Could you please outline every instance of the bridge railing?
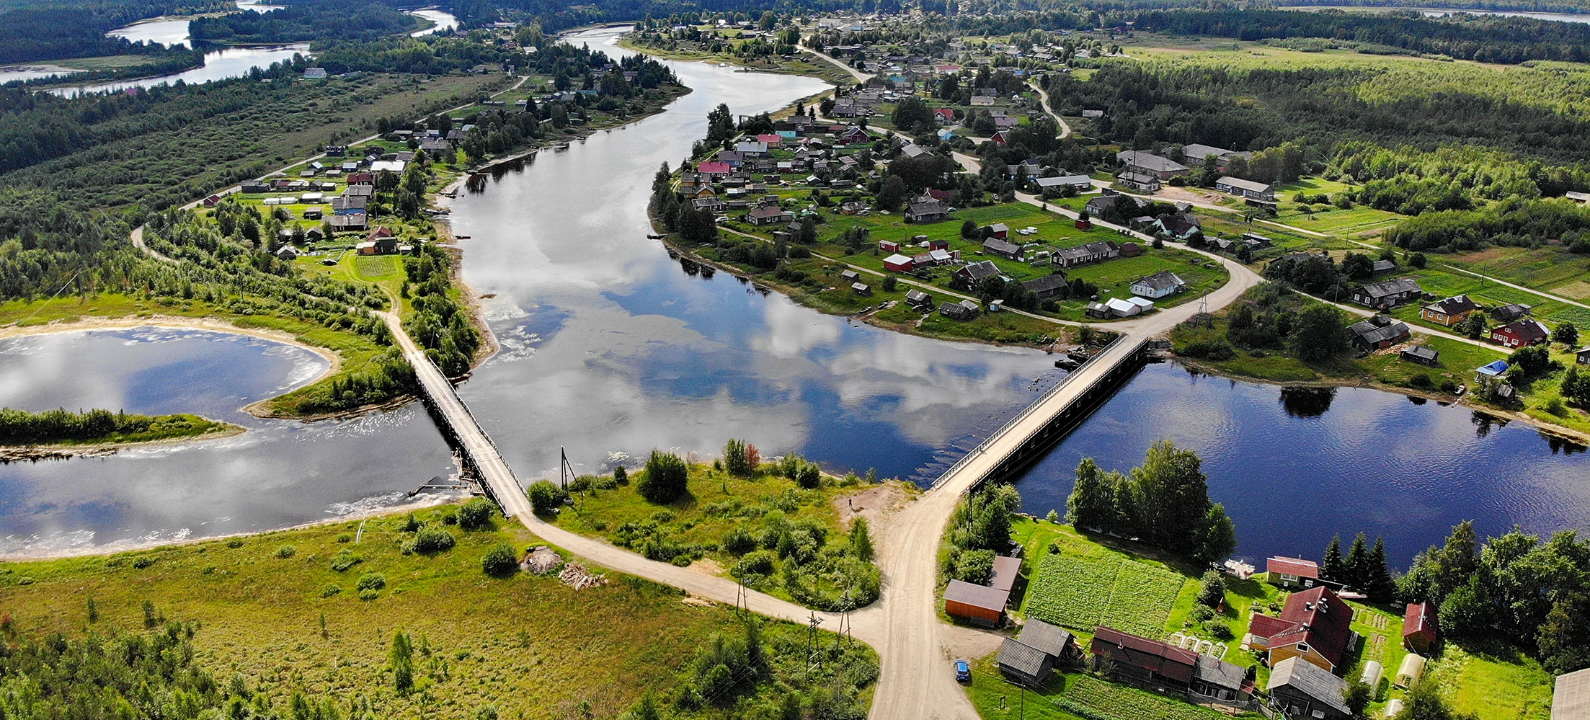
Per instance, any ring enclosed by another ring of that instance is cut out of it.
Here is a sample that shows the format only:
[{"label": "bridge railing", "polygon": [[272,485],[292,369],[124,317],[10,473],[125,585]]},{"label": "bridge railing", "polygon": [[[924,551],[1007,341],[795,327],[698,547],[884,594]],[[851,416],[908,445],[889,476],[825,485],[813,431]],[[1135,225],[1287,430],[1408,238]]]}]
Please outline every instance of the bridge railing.
[{"label": "bridge railing", "polygon": [[[939,476],[930,487],[934,490],[955,475],[967,464],[985,452],[991,445],[999,440],[1013,427],[1027,419],[1056,394],[1069,387],[1078,376],[1079,372],[1072,372],[1001,426]],[[1136,342],[1126,353],[1126,358],[1130,358],[1142,350],[1149,340],[1145,338]],[[1082,392],[1084,393],[1093,385],[1106,379],[1107,373],[1094,378]],[[1114,350],[1121,345],[1112,344],[1105,352]]]}]

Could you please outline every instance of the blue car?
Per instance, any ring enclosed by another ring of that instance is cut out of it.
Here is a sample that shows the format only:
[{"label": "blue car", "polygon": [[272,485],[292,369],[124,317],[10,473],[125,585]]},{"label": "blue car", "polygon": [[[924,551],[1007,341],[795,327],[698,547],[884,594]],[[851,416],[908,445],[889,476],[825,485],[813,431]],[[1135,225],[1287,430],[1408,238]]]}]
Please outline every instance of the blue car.
[{"label": "blue car", "polygon": [[971,673],[969,663],[963,659],[956,659],[953,664],[957,682],[970,682],[971,678]]}]

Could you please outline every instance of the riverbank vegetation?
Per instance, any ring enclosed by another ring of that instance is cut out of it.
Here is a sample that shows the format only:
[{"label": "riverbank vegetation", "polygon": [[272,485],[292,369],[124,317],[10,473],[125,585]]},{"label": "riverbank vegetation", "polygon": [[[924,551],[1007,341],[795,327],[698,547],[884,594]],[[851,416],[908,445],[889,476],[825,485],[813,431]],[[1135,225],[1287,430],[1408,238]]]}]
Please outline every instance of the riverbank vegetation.
[{"label": "riverbank vegetation", "polygon": [[555,524],[578,533],[599,536],[651,559],[686,566],[696,564],[710,572],[727,574],[748,587],[818,609],[835,611],[862,607],[876,600],[881,590],[879,569],[872,563],[873,542],[865,520],[842,524],[835,500],[870,484],[855,476],[827,476],[814,464],[794,454],[765,463],[754,446],[730,440],[723,458],[711,464],[689,463],[668,453],[656,452],[640,472],[618,476],[581,476],[564,489],[553,486],[529,489],[538,513],[554,518]]},{"label": "riverbank vegetation", "polygon": [[264,12],[253,10],[196,18],[189,23],[189,34],[196,42],[222,44],[280,44],[332,39],[347,40],[370,40],[393,35],[410,33],[426,26],[427,20],[382,3],[367,3],[354,0],[326,0],[309,3],[290,3],[277,9]]},{"label": "riverbank vegetation", "polygon": [[137,43],[124,37],[107,35],[109,31],[140,20],[169,15],[181,15],[235,9],[235,5],[225,0],[131,0],[124,2],[101,0],[11,0],[0,5],[0,64],[4,64],[125,55],[146,55],[160,57],[186,54],[186,48],[164,46],[158,43]]},{"label": "riverbank vegetation", "polygon": [[1127,473],[1102,471],[1090,458],[1084,458],[1076,471],[1076,482],[1067,502],[1067,521],[1092,532],[1140,538],[1142,543],[1180,556],[1195,564],[1208,564],[1228,557],[1237,547],[1235,523],[1225,514],[1223,505],[1210,501],[1206,476],[1201,469],[1201,459],[1191,450],[1180,449],[1163,439],[1149,448],[1143,464]]},{"label": "riverbank vegetation", "polygon": [[186,438],[230,430],[232,426],[195,415],[183,414],[151,416],[113,412],[101,409],[73,412],[62,409],[36,412],[0,407],[0,446],[82,445],[87,444],[120,444]]},{"label": "riverbank vegetation", "polygon": [[[609,573],[608,582],[577,590],[558,579],[560,563],[544,576],[518,570],[493,576],[482,573],[482,557],[504,545],[515,558],[538,540],[499,515],[467,530],[458,506],[444,506],[404,514],[98,557],[9,563],[0,569],[0,631],[8,648],[0,672],[7,682],[44,685],[59,665],[23,661],[94,646],[143,647],[147,659],[126,672],[146,672],[171,662],[213,678],[215,687],[192,698],[197,707],[241,699],[237,717],[408,717],[425,715],[550,718],[620,716],[651,695],[655,704],[684,718],[718,717],[724,707],[778,705],[789,695],[806,705],[860,708],[840,717],[862,717],[877,661],[863,645],[838,645],[833,634],[818,633],[823,665],[807,669],[805,628],[768,621],[761,628],[767,659],[765,673],[695,709],[675,711],[677,699],[699,695],[698,677],[715,683],[716,651],[745,636],[744,624],[728,608],[686,603],[682,593],[647,581]],[[407,640],[406,663],[395,650],[399,633]],[[399,690],[399,667],[407,667],[410,685]],[[446,535],[452,543],[418,542],[420,537]],[[184,680],[150,678],[151,687]]]},{"label": "riverbank vegetation", "polygon": [[[754,33],[741,27],[723,28],[703,23],[701,15],[693,13],[679,13],[663,18],[647,18],[635,24],[635,31],[624,35],[619,42],[622,47],[673,60],[724,62],[759,72],[795,74],[819,78],[840,86],[853,85],[854,79],[848,72],[821,58],[798,49],[802,30],[792,22],[793,16],[779,16],[767,10],[758,17]],[[761,35],[768,32],[776,32],[772,39]]]}]

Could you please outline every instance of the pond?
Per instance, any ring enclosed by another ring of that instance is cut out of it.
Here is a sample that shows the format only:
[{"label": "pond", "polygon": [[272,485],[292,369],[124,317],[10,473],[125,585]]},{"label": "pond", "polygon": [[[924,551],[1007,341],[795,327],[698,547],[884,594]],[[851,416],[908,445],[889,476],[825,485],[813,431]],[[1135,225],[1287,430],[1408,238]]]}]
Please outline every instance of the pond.
[{"label": "pond", "polygon": [[1516,524],[1543,535],[1561,529],[1586,529],[1590,513],[1590,460],[1581,446],[1544,435],[1524,423],[1505,423],[1467,409],[1360,387],[1288,392],[1277,386],[1200,375],[1173,363],[1148,366],[1017,482],[1027,512],[1042,516],[1054,508],[1063,516],[1079,460],[1092,456],[1103,469],[1126,472],[1141,462],[1150,443],[1163,438],[1200,453],[1213,500],[1224,504],[1237,525],[1240,554],[1257,561],[1277,553],[1319,559],[1331,537],[1339,532],[1348,543],[1357,532],[1386,538],[1388,555],[1397,566],[1444,537],[1456,523],[1473,518],[1481,535],[1503,533]]}]

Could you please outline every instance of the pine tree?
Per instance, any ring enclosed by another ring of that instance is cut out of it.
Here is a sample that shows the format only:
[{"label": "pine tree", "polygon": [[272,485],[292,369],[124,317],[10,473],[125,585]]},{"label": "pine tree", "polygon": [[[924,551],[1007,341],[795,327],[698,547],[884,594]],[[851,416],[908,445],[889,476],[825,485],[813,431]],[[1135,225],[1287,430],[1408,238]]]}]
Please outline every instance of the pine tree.
[{"label": "pine tree", "polygon": [[1372,601],[1379,602],[1388,602],[1394,598],[1396,591],[1396,585],[1389,567],[1383,537],[1378,537],[1369,555],[1368,576],[1366,580],[1365,590]]},{"label": "pine tree", "polygon": [[1347,555],[1344,565],[1341,582],[1350,587],[1357,589],[1365,589],[1369,571],[1369,564],[1368,550],[1365,536],[1361,531],[1356,537]]},{"label": "pine tree", "polygon": [[413,688],[413,673],[412,646],[406,633],[399,631],[394,636],[390,656],[395,688],[400,692],[406,692]]},{"label": "pine tree", "polygon": [[1331,582],[1342,582],[1343,569],[1344,569],[1340,538],[1338,533],[1332,539],[1326,551],[1322,565],[1320,569],[1321,579]]},{"label": "pine tree", "polygon": [[853,555],[863,561],[870,561],[874,555],[874,548],[870,533],[868,524],[865,518],[856,518],[849,533],[849,546]]}]

